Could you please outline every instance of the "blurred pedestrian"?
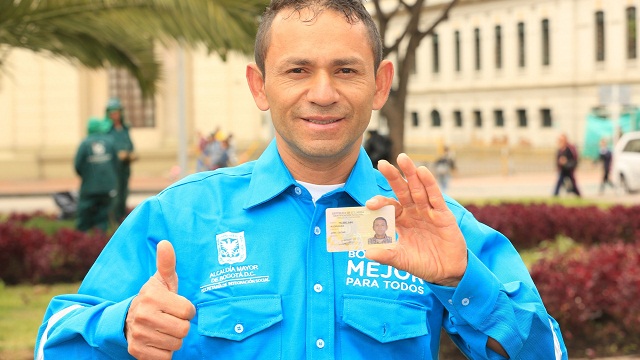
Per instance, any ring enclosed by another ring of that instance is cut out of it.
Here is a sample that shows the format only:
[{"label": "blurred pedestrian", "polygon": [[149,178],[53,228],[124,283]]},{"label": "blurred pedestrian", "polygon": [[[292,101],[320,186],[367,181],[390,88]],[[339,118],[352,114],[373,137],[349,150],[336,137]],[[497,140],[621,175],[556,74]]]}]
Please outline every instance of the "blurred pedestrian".
[{"label": "blurred pedestrian", "polygon": [[229,166],[234,163],[235,155],[231,146],[232,134],[228,135],[222,131],[218,130],[216,132],[211,134],[209,140],[204,147],[202,153],[199,157],[198,164],[199,171],[213,170]]},{"label": "blurred pedestrian", "polygon": [[95,227],[105,232],[108,228],[112,202],[117,192],[117,154],[111,138],[107,133],[112,125],[104,119],[90,118],[87,125],[88,135],[80,144],[74,160],[75,171],[81,178],[81,184],[77,209],[77,215],[76,228],[81,231],[87,231]]},{"label": "blurred pedestrian", "polygon": [[452,173],[455,169],[455,155],[448,146],[445,146],[443,150],[443,154],[436,160],[435,165],[435,171],[436,178],[440,187],[443,192],[447,190],[448,186]]},{"label": "blurred pedestrian", "polygon": [[381,160],[385,160],[389,161],[391,154],[391,141],[388,137],[380,134],[377,130],[373,129],[368,131],[368,136],[364,144],[364,148],[371,160],[373,167],[377,169],[378,162]]},{"label": "blurred pedestrian", "polygon": [[600,194],[604,194],[605,186],[608,185],[613,189],[615,189],[614,185],[609,178],[611,168],[612,160],[612,153],[606,138],[602,138],[600,141],[599,160],[602,161],[603,171],[603,175],[599,190]]},{"label": "blurred pedestrian", "polygon": [[220,131],[217,129],[205,137],[201,135],[199,142],[199,154],[197,158],[196,167],[196,171],[198,172],[210,170],[210,166],[209,153],[214,146],[215,148],[216,138],[216,134]]},{"label": "blurred pedestrian", "polygon": [[563,185],[566,187],[566,191],[570,193],[573,192],[579,197],[581,197],[580,191],[579,191],[575,177],[575,170],[577,167],[579,160],[579,156],[575,146],[568,141],[566,134],[561,134],[558,138],[558,149],[556,153],[556,166],[558,170],[558,179],[554,191],[554,196],[558,196],[560,189]]},{"label": "blurred pedestrian", "polygon": [[114,200],[113,209],[114,217],[117,222],[121,222],[124,218],[126,214],[126,204],[129,191],[129,180],[131,173],[131,163],[137,159],[137,155],[134,152],[134,147],[129,134],[129,128],[125,121],[123,106],[118,98],[110,98],[106,107],[106,113],[107,119],[111,121],[112,126],[109,132],[112,138],[117,152],[118,162],[118,182],[117,195]]}]

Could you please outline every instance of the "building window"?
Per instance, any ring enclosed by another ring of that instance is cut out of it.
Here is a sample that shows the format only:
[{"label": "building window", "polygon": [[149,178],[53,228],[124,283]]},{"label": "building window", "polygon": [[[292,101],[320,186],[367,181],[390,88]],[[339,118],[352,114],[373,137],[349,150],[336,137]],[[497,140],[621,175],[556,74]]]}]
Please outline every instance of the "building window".
[{"label": "building window", "polygon": [[595,13],[596,29],[596,61],[600,62],[605,60],[605,31],[604,16],[604,12],[600,11]]},{"label": "building window", "polygon": [[418,112],[413,112],[411,113],[412,125],[414,127],[418,127],[419,125],[419,116]]},{"label": "building window", "polygon": [[494,113],[495,127],[504,127],[504,121],[503,110],[497,109],[493,111],[495,112]]},{"label": "building window", "polygon": [[455,71],[460,73],[461,69],[461,45],[460,32],[456,30],[454,34],[455,48]]},{"label": "building window", "polygon": [[495,26],[495,65],[496,69],[501,69],[502,67],[502,29],[500,25]]},{"label": "building window", "polygon": [[431,123],[432,127],[441,127],[441,118],[439,113],[437,110],[433,110],[431,113]]},{"label": "building window", "polygon": [[626,18],[627,46],[627,59],[637,59],[637,40],[636,17],[636,7],[628,7],[626,10]]},{"label": "building window", "polygon": [[522,68],[525,67],[526,62],[525,61],[526,56],[525,45],[525,25],[523,22],[519,22],[517,26],[518,40],[518,66]]},{"label": "building window", "polygon": [[543,128],[548,128],[552,127],[552,118],[551,109],[545,108],[541,110],[541,116],[542,124],[541,124]]},{"label": "building window", "polygon": [[155,104],[154,99],[144,98],[136,80],[127,70],[123,69],[110,68],[108,72],[109,84],[109,96],[119,98],[124,108],[124,117],[126,122],[133,127],[155,127]]},{"label": "building window", "polygon": [[480,71],[481,67],[481,48],[480,29],[475,27],[474,32],[475,53],[475,69]]},{"label": "building window", "polygon": [[475,110],[474,113],[475,127],[480,128],[482,127],[482,114],[480,110]]},{"label": "building window", "polygon": [[454,111],[454,119],[455,127],[457,127],[459,128],[463,127],[463,121],[462,112],[458,110]]},{"label": "building window", "polygon": [[439,68],[439,43],[438,34],[433,32],[432,37],[433,57],[433,65],[432,63],[433,69],[433,73],[438,73],[440,69]]},{"label": "building window", "polygon": [[518,126],[522,128],[526,128],[527,126],[527,117],[526,110],[524,109],[519,109],[517,110]]},{"label": "building window", "polygon": [[546,66],[550,65],[550,38],[549,19],[543,19],[542,22],[542,66]]}]

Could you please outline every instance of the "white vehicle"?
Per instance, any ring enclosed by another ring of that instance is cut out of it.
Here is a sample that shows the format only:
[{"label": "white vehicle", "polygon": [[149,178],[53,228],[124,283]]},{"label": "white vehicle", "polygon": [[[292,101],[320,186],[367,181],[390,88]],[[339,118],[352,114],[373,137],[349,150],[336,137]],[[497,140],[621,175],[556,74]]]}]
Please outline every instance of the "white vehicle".
[{"label": "white vehicle", "polygon": [[640,131],[633,131],[625,134],[619,139],[614,148],[613,153],[613,160],[612,169],[610,175],[611,179],[617,186],[621,187],[628,193],[640,190]]}]

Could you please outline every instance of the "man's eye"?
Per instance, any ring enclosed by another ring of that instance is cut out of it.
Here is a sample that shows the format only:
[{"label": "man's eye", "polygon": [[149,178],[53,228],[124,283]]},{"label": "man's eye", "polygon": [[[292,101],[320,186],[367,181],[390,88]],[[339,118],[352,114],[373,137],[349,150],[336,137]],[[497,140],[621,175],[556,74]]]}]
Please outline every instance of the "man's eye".
[{"label": "man's eye", "polygon": [[289,71],[292,73],[294,73],[298,74],[303,73],[303,69],[301,68],[295,68]]},{"label": "man's eye", "polygon": [[340,73],[347,74],[355,73],[355,70],[350,68],[342,68],[338,71],[340,71]]}]

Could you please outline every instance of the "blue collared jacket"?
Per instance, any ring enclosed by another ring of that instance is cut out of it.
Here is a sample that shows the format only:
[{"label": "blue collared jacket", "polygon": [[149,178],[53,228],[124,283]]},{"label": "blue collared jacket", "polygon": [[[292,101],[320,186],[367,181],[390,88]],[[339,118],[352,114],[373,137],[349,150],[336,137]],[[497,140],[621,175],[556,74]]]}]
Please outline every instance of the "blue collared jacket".
[{"label": "blue collared jacket", "polygon": [[344,187],[325,194],[314,204],[308,191],[296,182],[282,161],[274,141],[258,160],[236,167],[191,175],[140,204],[122,224],[92,267],[76,294],[58,296],[52,299],[39,332],[35,351],[37,359],[130,359],[123,331],[127,311],[132,299],[155,271],[156,244],[163,239],[171,241],[176,251],[179,292],[196,306],[196,315],[181,349],[173,354],[177,359],[437,359],[442,327],[466,355],[473,359],[502,359],[486,347],[487,338],[492,337],[501,343],[512,359],[567,359],[567,352],[557,323],[547,312],[520,256],[504,236],[479,222],[457,202],[446,197],[447,204],[456,217],[468,245],[468,267],[462,280],[455,289],[434,285],[403,271],[365,259],[362,251],[330,253],[326,249],[326,208],[361,206],[374,195],[395,196],[385,178],[375,170],[363,149]]}]

